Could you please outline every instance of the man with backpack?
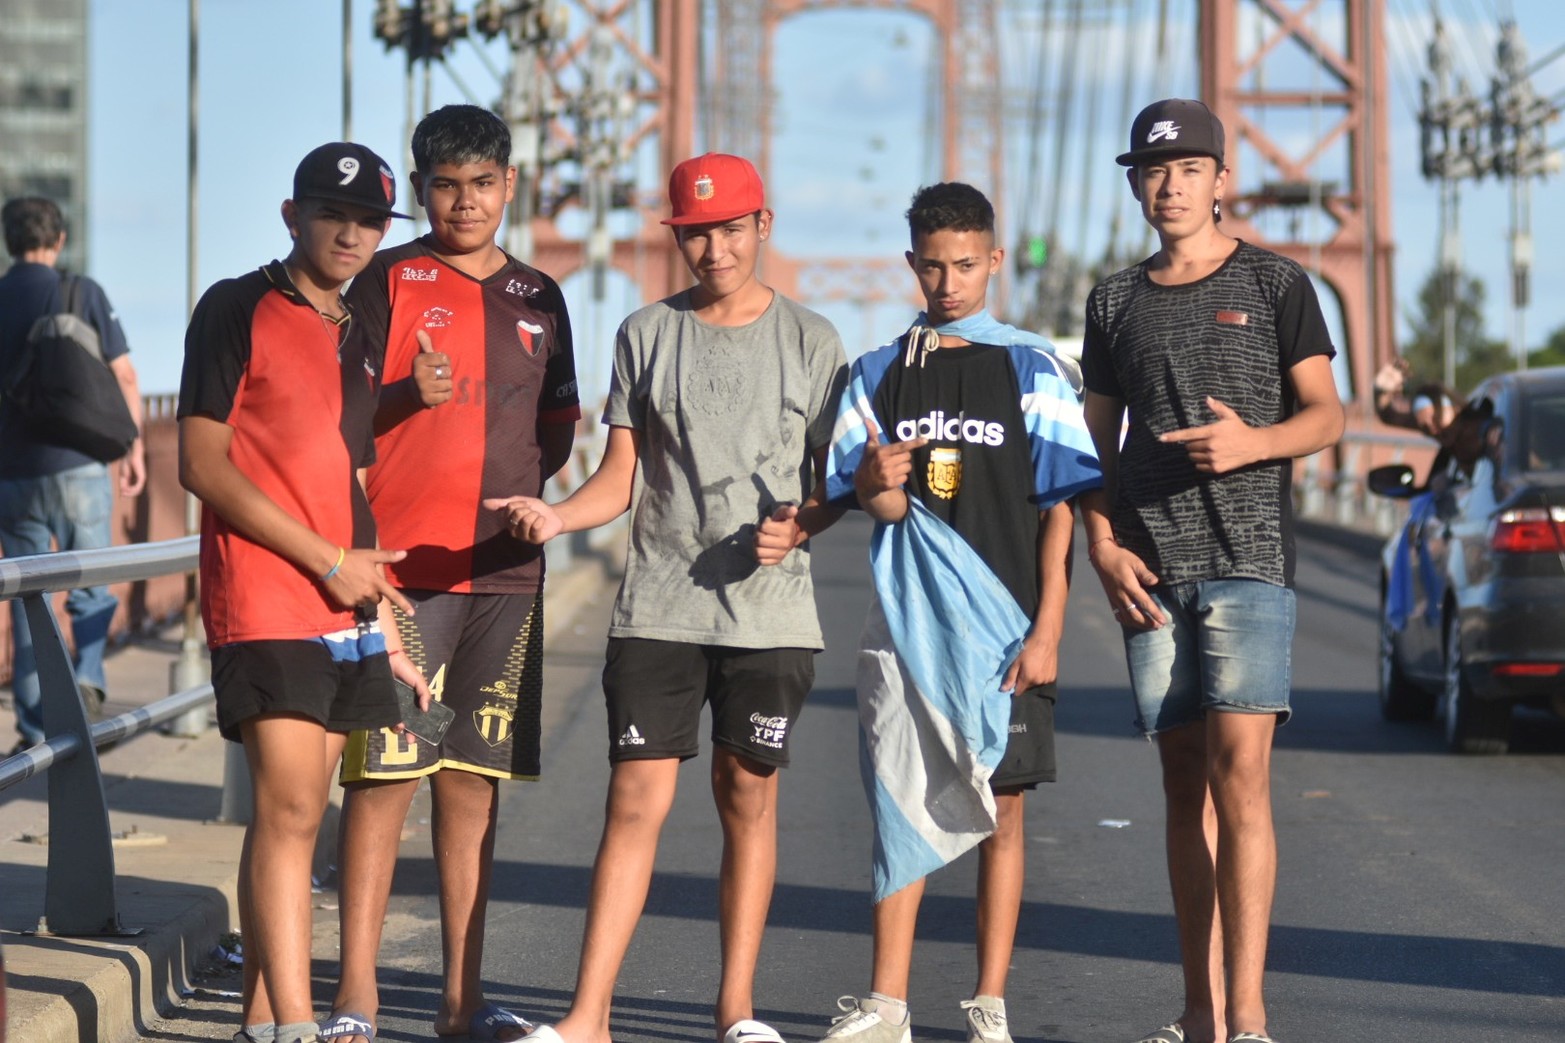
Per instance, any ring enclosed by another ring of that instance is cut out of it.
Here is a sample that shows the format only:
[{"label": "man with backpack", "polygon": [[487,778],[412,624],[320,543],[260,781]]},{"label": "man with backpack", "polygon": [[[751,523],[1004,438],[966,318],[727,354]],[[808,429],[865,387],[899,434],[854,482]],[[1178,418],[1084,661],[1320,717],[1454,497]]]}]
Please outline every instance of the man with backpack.
[{"label": "man with backpack", "polygon": [[[55,267],[66,239],[63,217],[56,203],[39,197],[9,200],[0,212],[6,246],[14,264],[0,279],[0,375],[9,376],[16,361],[29,349],[29,335],[38,319],[74,312],[96,333],[102,362],[114,377],[135,428],[134,439],[117,463],[119,493],[127,498],[139,495],[145,483],[140,394],[124,333],[103,289],[90,278],[60,274]],[[109,479],[112,450],[73,448],[25,416],[13,397],[0,398],[0,551],[7,557],[105,547],[110,544],[113,495]],[[103,653],[117,601],[104,585],[70,591],[66,604],[76,649],[75,671],[87,710],[96,717],[105,697]],[[20,600],[11,601],[14,647],[12,684],[20,739],[11,753],[43,741],[41,697],[31,639]]]}]

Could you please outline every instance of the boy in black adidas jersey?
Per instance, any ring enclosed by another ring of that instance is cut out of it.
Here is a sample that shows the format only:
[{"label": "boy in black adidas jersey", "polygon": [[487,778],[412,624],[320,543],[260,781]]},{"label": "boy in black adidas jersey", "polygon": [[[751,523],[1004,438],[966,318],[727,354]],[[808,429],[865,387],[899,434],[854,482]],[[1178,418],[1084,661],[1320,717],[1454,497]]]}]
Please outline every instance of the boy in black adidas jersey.
[{"label": "boy in black adidas jersey", "polygon": [[1011,1043],[1003,996],[1020,908],[1024,870],[1023,801],[1025,791],[1054,778],[1053,711],[1073,521],[1071,499],[1102,480],[1068,371],[1043,339],[998,322],[986,310],[987,285],[1004,258],[995,244],[993,207],[980,191],[964,183],[923,187],[907,212],[913,248],[906,253],[928,307],[907,334],[855,361],[834,432],[826,492],[834,503],[859,506],[879,522],[872,543],[876,595],[861,643],[858,691],[864,771],[874,824],[874,960],[869,994],[842,998],[828,1043],[909,1043],[908,991],[915,926],[926,874],[975,846],[979,849],[978,977],[972,997],[962,1001],[970,1043]]},{"label": "boy in black adidas jersey", "polygon": [[1290,489],[1292,461],[1335,443],[1345,425],[1329,362],[1334,353],[1311,282],[1299,264],[1225,235],[1218,227],[1221,200],[1229,185],[1222,123],[1199,101],[1170,99],[1147,106],[1132,123],[1130,151],[1118,157],[1146,219],[1159,235],[1159,252],[1097,285],[1088,302],[1083,358],[1087,421],[1103,463],[1105,490],[1083,500],[1090,556],[1123,632],[1140,728],[1159,745],[1167,810],[1167,850],[1184,974],[1185,1008],[1176,1021],[1143,1038],[1142,1043],[1268,1043],[1262,981],[1277,859],[1268,785],[1273,730],[1287,719],[1294,609]]}]

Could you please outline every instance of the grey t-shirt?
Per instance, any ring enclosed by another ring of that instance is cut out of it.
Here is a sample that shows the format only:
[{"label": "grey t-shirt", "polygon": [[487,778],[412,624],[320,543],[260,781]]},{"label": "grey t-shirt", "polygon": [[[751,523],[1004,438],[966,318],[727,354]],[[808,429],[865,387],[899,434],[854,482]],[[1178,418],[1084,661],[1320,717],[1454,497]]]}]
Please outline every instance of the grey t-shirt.
[{"label": "grey t-shirt", "polygon": [[761,317],[742,327],[713,326],[695,316],[688,290],[632,313],[618,331],[604,423],[634,429],[642,438],[631,503],[631,531],[626,569],[609,630],[610,637],[630,637],[746,648],[823,647],[813,594],[807,543],[774,567],[759,567],[753,552],[755,525],[775,503],[804,501],[815,481],[812,452],[827,445],[846,374],[844,353],[838,333],[827,320],[778,294]]}]

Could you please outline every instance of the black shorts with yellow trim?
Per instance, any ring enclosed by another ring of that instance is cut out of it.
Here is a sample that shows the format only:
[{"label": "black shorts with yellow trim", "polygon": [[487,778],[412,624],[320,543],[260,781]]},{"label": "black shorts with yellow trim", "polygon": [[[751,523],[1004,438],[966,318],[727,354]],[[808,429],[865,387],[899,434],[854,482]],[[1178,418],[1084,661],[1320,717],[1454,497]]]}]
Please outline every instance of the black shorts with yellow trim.
[{"label": "black shorts with yellow trim", "polygon": [[451,707],[457,714],[441,743],[434,745],[388,728],[351,732],[343,758],[342,783],[417,778],[447,767],[504,779],[536,779],[540,773],[543,636],[542,595],[512,594],[467,594],[404,589],[417,612],[412,618],[398,610],[394,613],[406,654],[427,680],[433,698]]}]

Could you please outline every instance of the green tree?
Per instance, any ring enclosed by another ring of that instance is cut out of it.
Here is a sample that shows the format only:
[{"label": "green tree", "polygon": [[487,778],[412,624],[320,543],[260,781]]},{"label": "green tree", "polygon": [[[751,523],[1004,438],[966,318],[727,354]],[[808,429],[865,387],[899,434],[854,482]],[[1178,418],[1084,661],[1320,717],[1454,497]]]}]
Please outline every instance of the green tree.
[{"label": "green tree", "polygon": [[1528,358],[1528,364],[1530,368],[1565,365],[1565,325],[1552,331],[1542,347],[1532,350]]},{"label": "green tree", "polygon": [[[1511,368],[1508,346],[1504,342],[1487,338],[1484,328],[1485,285],[1479,277],[1458,272],[1456,297],[1454,340],[1457,390],[1466,391],[1488,376]],[[1419,290],[1417,308],[1405,312],[1411,335],[1403,342],[1401,354],[1410,362],[1417,382],[1442,380],[1444,371],[1445,291],[1441,269],[1437,266],[1426,278]]]}]

